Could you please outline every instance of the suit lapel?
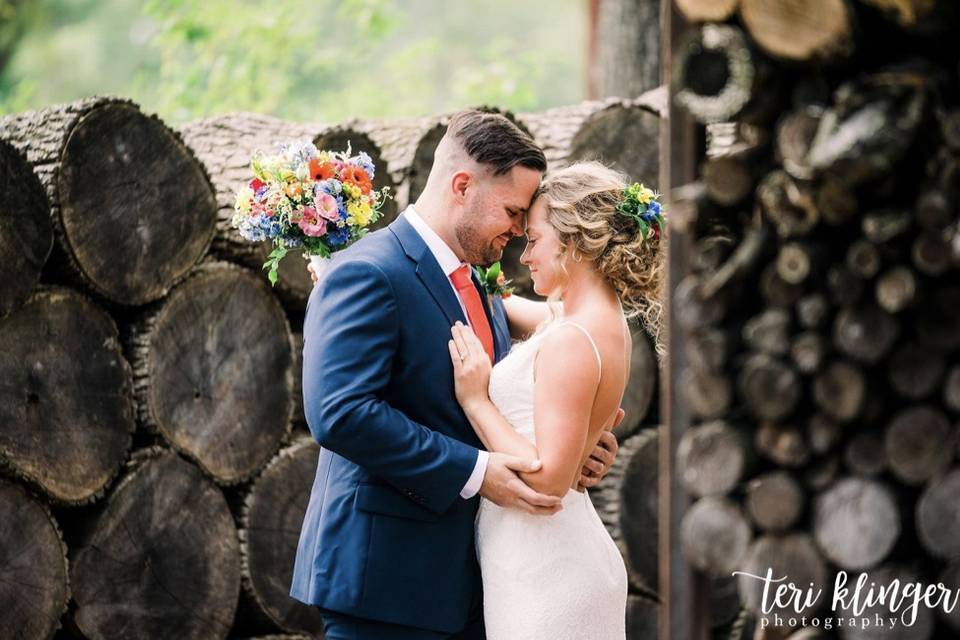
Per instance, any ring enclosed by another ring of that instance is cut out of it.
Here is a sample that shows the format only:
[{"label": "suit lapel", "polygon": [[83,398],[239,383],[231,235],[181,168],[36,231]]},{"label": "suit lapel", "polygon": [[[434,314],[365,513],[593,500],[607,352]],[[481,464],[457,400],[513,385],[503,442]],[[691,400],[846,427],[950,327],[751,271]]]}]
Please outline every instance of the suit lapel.
[{"label": "suit lapel", "polygon": [[439,307],[447,318],[451,327],[457,321],[467,324],[458,299],[447,277],[443,272],[433,255],[421,237],[405,218],[402,214],[388,227],[398,239],[406,254],[410,258],[416,263],[416,274]]}]

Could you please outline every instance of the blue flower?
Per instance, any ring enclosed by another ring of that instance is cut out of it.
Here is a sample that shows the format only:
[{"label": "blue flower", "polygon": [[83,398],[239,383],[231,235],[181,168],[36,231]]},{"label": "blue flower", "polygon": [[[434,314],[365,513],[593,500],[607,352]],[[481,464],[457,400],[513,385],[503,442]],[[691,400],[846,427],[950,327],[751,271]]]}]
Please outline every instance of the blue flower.
[{"label": "blue flower", "polygon": [[334,196],[337,196],[341,193],[342,189],[341,183],[337,180],[331,179],[318,181],[315,186],[315,194],[318,195],[324,193]]},{"label": "blue flower", "polygon": [[373,180],[375,173],[375,168],[371,158],[366,152],[361,151],[357,157],[357,164],[367,172],[371,180]]},{"label": "blue flower", "polygon": [[283,245],[288,248],[294,248],[302,246],[302,240],[294,236],[281,235],[281,241]]},{"label": "blue flower", "polygon": [[349,228],[345,226],[341,227],[336,225],[330,225],[327,230],[326,239],[328,245],[333,246],[341,246],[347,243],[349,239],[350,232]]},{"label": "blue flower", "polygon": [[648,211],[652,211],[655,214],[661,214],[661,207],[660,202],[654,201],[648,204]]}]

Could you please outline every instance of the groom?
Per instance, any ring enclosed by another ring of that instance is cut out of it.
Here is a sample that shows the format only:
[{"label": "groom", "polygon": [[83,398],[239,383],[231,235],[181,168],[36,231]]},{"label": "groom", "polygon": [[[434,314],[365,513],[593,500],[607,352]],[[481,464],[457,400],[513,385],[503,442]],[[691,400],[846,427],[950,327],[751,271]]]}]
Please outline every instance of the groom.
[{"label": "groom", "polygon": [[[471,325],[495,363],[510,350],[510,335],[500,299],[491,304],[469,265],[498,261],[508,240],[522,234],[522,221],[546,168],[546,158],[530,137],[503,116],[471,110],[455,115],[439,145],[424,193],[392,224],[337,254],[326,276],[311,294],[304,325],[303,388],[305,413],[311,433],[322,444],[315,480],[300,536],[290,596],[323,610],[327,639],[483,639],[482,596],[474,545],[474,521],[480,495],[499,505],[548,516],[560,510],[560,499],[533,491],[517,473],[537,470],[539,462],[485,451],[457,403],[447,344],[455,321]],[[616,450],[616,440],[608,432],[595,453],[580,482],[593,487],[606,472]]]}]

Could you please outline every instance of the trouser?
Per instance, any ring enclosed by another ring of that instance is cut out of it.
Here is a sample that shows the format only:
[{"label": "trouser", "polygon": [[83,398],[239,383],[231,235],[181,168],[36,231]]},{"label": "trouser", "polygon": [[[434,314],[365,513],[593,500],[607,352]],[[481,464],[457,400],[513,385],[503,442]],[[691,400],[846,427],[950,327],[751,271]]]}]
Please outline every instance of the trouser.
[{"label": "trouser", "polygon": [[484,640],[485,635],[482,620],[479,616],[470,622],[464,630],[455,634],[451,634],[350,616],[320,608],[324,622],[326,640]]}]

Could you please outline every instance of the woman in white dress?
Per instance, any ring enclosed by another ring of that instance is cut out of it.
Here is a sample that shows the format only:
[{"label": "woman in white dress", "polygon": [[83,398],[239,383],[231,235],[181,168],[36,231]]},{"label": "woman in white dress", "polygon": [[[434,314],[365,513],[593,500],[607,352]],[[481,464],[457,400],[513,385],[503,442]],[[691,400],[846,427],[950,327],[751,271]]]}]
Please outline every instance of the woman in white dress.
[{"label": "woman in white dress", "polygon": [[486,449],[542,461],[539,471],[520,475],[536,491],[562,497],[562,509],[553,516],[535,516],[482,500],[476,523],[476,544],[483,579],[485,628],[489,640],[624,639],[627,575],[621,556],[577,479],[602,431],[615,425],[630,369],[631,338],[623,311],[641,315],[654,335],[658,333],[662,263],[660,235],[649,230],[638,217],[617,210],[626,198],[624,176],[597,163],[577,163],[546,178],[526,219],[527,245],[520,262],[530,268],[535,292],[548,298],[547,304],[512,296],[504,300],[513,336],[522,340],[493,369],[479,341],[465,325],[455,326],[450,344],[458,400]]}]

